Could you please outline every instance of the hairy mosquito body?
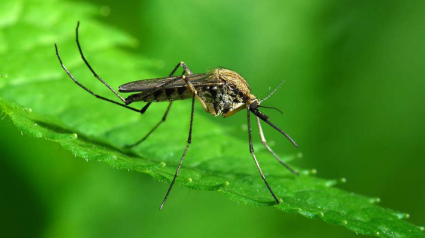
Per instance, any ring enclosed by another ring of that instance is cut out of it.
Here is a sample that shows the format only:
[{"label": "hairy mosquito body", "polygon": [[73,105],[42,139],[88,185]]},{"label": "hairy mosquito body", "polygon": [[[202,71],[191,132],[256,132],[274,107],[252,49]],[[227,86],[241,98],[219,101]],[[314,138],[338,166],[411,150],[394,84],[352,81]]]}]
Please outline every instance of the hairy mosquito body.
[{"label": "hairy mosquito body", "polygon": [[[250,117],[252,112],[256,117],[262,143],[273,156],[284,166],[293,173],[298,174],[282,161],[271,149],[268,145],[264,136],[260,121],[264,121],[282,134],[291,141],[294,146],[298,147],[296,143],[284,132],[279,128],[269,121],[269,117],[259,111],[260,103],[268,98],[275,92],[277,88],[270,93],[266,98],[259,100],[252,94],[249,86],[245,79],[237,73],[231,70],[223,68],[217,68],[208,73],[197,74],[193,74],[184,62],[179,62],[168,77],[152,79],[140,80],[124,84],[119,87],[119,92],[128,93],[133,93],[125,99],[105,82],[92,68],[86,59],[82,51],[78,37],[79,22],[76,29],[76,41],[81,57],[94,76],[114,93],[122,102],[122,103],[98,95],[87,88],[77,81],[62,63],[56,44],[55,43],[56,54],[63,69],[74,82],[89,93],[98,98],[140,113],[144,114],[152,102],[164,102],[168,100],[169,104],[162,118],[144,137],[128,147],[136,146],[148,138],[162,122],[166,120],[172,104],[176,100],[192,99],[189,133],[187,143],[173,179],[162,203],[159,210],[161,210],[171,191],[191,142],[192,134],[194,112],[195,98],[201,105],[205,111],[215,116],[221,115],[225,117],[231,116],[243,109],[247,109],[247,114],[249,145],[250,152],[259,171],[262,178],[274,199],[278,203],[280,203],[269,185],[263,173],[255,155],[252,143],[252,137]],[[137,109],[128,105],[137,101],[143,101],[148,103],[141,109]],[[179,76],[174,76],[175,72],[181,67],[183,68],[183,73]]]},{"label": "hairy mosquito body", "polygon": [[[251,104],[252,101],[257,99],[250,93],[250,89],[247,83],[240,75],[233,71],[222,68],[217,68],[209,73],[199,74],[192,74],[184,77],[192,84],[193,90],[182,78],[182,76],[143,80],[136,81],[125,84],[119,87],[119,92],[132,92],[141,91],[141,93],[132,94],[124,100],[127,105],[135,101],[156,102],[170,101],[187,99],[195,96],[198,100],[206,112],[210,113],[215,116],[222,115],[225,117],[229,116],[246,107],[247,104]],[[174,80],[178,80],[164,88],[151,92],[153,86],[157,86],[159,82],[167,82]]]}]

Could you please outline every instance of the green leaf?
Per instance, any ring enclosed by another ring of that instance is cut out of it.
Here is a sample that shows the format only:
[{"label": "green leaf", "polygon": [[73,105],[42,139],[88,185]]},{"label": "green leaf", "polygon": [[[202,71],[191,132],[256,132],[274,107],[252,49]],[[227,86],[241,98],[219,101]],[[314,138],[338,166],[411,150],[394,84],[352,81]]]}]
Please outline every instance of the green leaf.
[{"label": "green leaf", "polygon": [[[50,1],[19,1],[5,0],[0,3],[0,9],[9,9],[0,19],[0,107],[23,133],[56,142],[76,156],[91,161],[96,160],[105,162],[115,168],[133,170],[149,174],[157,180],[170,183],[186,143],[190,114],[190,102],[184,101],[174,103],[167,121],[141,145],[132,150],[125,150],[124,146],[136,141],[150,130],[161,118],[167,105],[163,103],[152,106],[144,116],[96,99],[73,83],[60,67],[54,51],[53,42],[57,43],[65,65],[79,81],[96,93],[113,98],[110,92],[90,74],[80,57],[74,41],[76,21],[81,20],[80,35],[83,49],[92,66],[114,88],[125,82],[154,76],[149,71],[154,67],[155,63],[121,49],[120,46],[131,47],[137,45],[137,41],[116,29],[112,29],[92,20],[91,16],[96,15],[97,9],[89,5]],[[343,226],[359,234],[387,237],[425,237],[422,229],[403,220],[409,215],[380,207],[375,204],[379,199],[369,198],[332,187],[345,179],[327,180],[314,177],[314,170],[300,170],[300,176],[295,176],[279,165],[260,143],[256,142],[254,146],[262,168],[275,193],[283,202],[276,206],[248,152],[248,141],[236,139],[238,134],[247,133],[246,129],[217,125],[198,105],[195,113],[192,144],[189,149],[176,183],[197,190],[216,191],[239,203],[261,206],[273,206],[285,212],[297,213],[308,218],[317,218],[329,223]],[[301,155],[283,156],[284,161],[289,162]]]}]

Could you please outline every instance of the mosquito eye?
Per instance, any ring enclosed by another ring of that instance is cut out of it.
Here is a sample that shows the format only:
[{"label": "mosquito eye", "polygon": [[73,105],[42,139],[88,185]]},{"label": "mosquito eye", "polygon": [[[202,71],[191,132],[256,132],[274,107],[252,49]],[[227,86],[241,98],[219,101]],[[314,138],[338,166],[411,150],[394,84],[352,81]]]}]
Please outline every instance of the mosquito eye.
[{"label": "mosquito eye", "polygon": [[258,111],[258,106],[259,106],[257,102],[254,102],[249,105],[252,110]]}]

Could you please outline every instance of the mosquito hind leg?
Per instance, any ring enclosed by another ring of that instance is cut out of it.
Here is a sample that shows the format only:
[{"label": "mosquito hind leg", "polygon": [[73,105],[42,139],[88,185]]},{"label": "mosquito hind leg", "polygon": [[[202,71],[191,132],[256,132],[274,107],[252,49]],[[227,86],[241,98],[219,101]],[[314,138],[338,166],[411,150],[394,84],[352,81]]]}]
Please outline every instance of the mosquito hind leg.
[{"label": "mosquito hind leg", "polygon": [[256,117],[257,123],[259,130],[260,135],[262,143],[267,149],[276,159],[281,164],[285,167],[291,172],[297,175],[300,175],[288,165],[279,158],[275,153],[268,145],[265,138],[260,121],[259,117]]},{"label": "mosquito hind leg", "polygon": [[57,45],[55,43],[55,48],[56,54],[60,64],[63,69],[67,74],[78,86],[82,88],[89,93],[99,99],[112,103],[131,110],[134,111],[141,113],[141,110],[131,107],[125,104],[120,103],[104,97],[97,94],[93,92],[89,89],[87,88],[75,79],[74,77],[68,70],[64,65],[60,56],[59,53]]},{"label": "mosquito hind leg", "polygon": [[76,40],[79,51],[82,58],[86,65],[98,80],[100,81],[112,91],[123,103],[120,103],[104,97],[97,94],[93,92],[77,81],[64,65],[59,54],[59,52],[58,48],[56,44],[54,44],[57,57],[59,61],[62,68],[75,83],[89,93],[99,99],[118,105],[123,107],[143,114],[141,110],[128,106],[126,100],[113,89],[101,78],[97,75],[88,62],[84,56],[79,40],[78,32],[79,26],[79,22],[77,23],[76,32]]},{"label": "mosquito hind leg", "polygon": [[80,42],[79,41],[79,32],[78,34],[79,26],[80,22],[77,23],[76,32],[76,40],[77,44],[80,54],[81,58],[82,58],[86,65],[96,78],[103,84],[120,99],[122,102],[126,103],[126,100],[119,94],[108,84],[95,72],[89,63],[86,59],[83,53]]}]

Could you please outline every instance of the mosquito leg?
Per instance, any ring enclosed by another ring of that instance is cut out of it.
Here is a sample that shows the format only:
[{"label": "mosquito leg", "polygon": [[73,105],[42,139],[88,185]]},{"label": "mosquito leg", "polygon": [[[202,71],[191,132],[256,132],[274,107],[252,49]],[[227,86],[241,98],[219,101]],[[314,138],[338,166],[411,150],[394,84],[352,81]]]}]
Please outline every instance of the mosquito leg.
[{"label": "mosquito leg", "polygon": [[141,139],[135,143],[130,145],[125,146],[128,148],[130,148],[136,146],[147,139],[166,119],[172,104],[172,102],[170,102],[168,107],[167,108],[165,113],[162,118],[147,134]]},{"label": "mosquito leg", "polygon": [[191,143],[192,134],[193,122],[194,113],[195,97],[195,93],[192,98],[192,104],[190,121],[190,125],[188,138],[186,147],[180,161],[173,179],[168,190],[164,199],[159,209],[162,210],[163,207],[171,191],[177,177],[183,161],[187,151]]},{"label": "mosquito leg", "polygon": [[295,171],[288,165],[282,161],[268,145],[265,138],[260,121],[259,117],[256,117],[257,122],[261,139],[262,143],[267,149],[278,161],[280,163],[290,171],[295,174],[298,175],[300,175]]},{"label": "mosquito leg", "polygon": [[80,22],[77,23],[76,32],[76,40],[79,51],[82,58],[85,63],[90,70],[97,79],[107,87],[109,88],[109,90],[113,92],[122,102],[126,103],[126,100],[119,94],[108,84],[94,71],[86,59],[83,53],[79,40],[79,36],[78,31]]},{"label": "mosquito leg", "polygon": [[59,61],[62,68],[75,83],[86,91],[96,97],[100,99],[126,108],[143,114],[144,113],[140,110],[126,105],[109,99],[96,94],[77,81],[73,76],[67,69],[64,65],[59,54],[58,48],[56,44],[55,45],[56,54],[57,56]]},{"label": "mosquito leg", "polygon": [[261,169],[256,157],[254,153],[254,150],[252,142],[252,136],[250,118],[250,111],[248,107],[247,114],[248,128],[249,138],[249,142],[250,152],[252,155],[256,165],[260,173],[260,174],[269,190],[271,194],[278,204],[280,203],[266,180],[266,179]]},{"label": "mosquito leg", "polygon": [[141,114],[144,114],[151,104],[153,102],[148,102],[141,110]]},{"label": "mosquito leg", "polygon": [[[128,148],[130,148],[136,146],[147,139],[159,126],[161,124],[166,120],[168,114],[172,104],[172,102],[170,102],[169,106],[168,106],[164,115],[160,121],[141,139],[135,143],[130,145],[125,146]],[[172,71],[169,76],[172,77],[181,65],[184,69],[184,70],[182,73],[182,75],[187,74],[192,74],[192,73],[188,68],[184,62],[180,62]],[[145,112],[152,102],[148,102],[142,109],[141,112],[143,114]]]},{"label": "mosquito leg", "polygon": [[176,65],[174,69],[171,73],[170,76],[173,76],[175,72],[176,72],[179,67],[183,67],[184,71],[183,74],[185,73],[189,75],[192,74],[192,73],[186,64],[182,61],[180,62]]},{"label": "mosquito leg", "polygon": [[[174,79],[162,84],[156,86],[154,89],[147,91],[144,92],[143,96],[146,97],[150,95],[156,91],[162,88],[164,88],[185,77],[183,77],[183,76],[181,77],[177,77]],[[191,75],[192,73],[185,63],[182,61],[175,66],[175,67],[170,74],[169,77],[172,77],[179,67],[183,67],[184,71],[183,71],[182,75],[187,74],[187,75]]]}]

